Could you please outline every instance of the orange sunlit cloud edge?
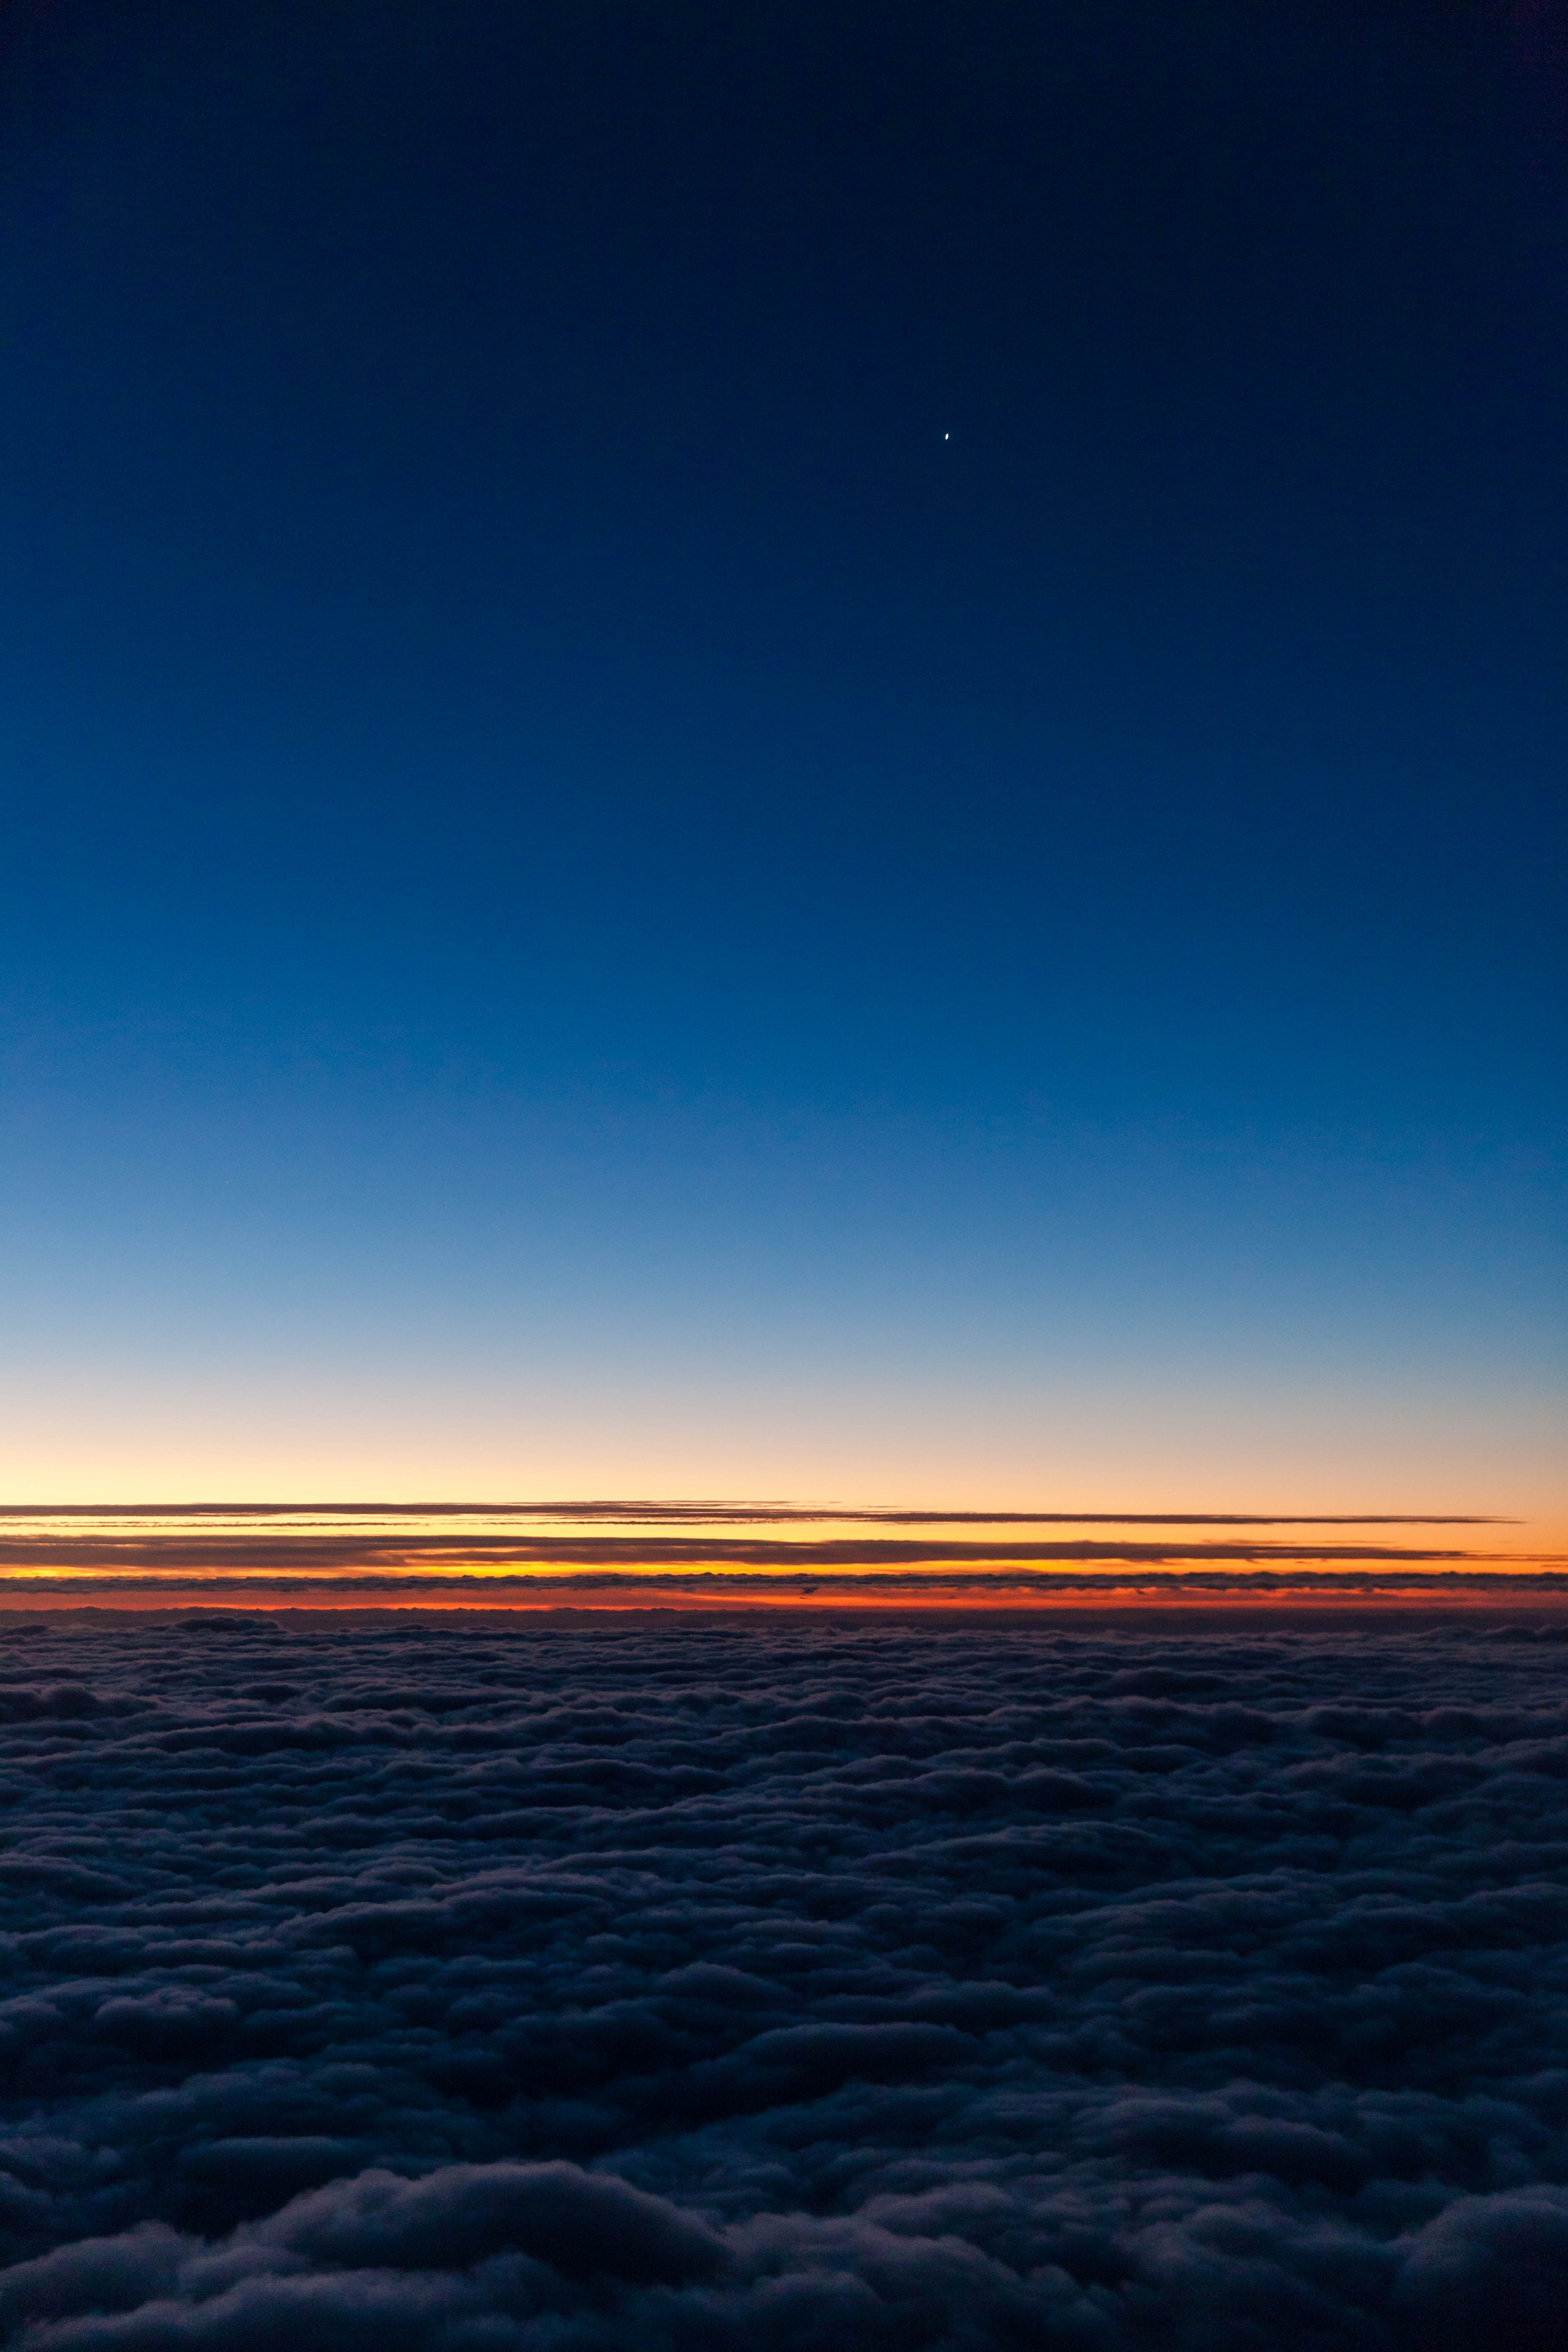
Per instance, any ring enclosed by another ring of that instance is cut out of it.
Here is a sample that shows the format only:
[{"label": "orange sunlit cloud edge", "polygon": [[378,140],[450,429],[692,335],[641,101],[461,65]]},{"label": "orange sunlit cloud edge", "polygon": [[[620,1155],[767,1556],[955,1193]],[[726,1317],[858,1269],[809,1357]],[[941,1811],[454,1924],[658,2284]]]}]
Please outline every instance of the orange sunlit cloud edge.
[{"label": "orange sunlit cloud edge", "polygon": [[[1568,1556],[1521,1522],[1475,1514],[986,1511],[742,1501],[637,1500],[515,1503],[12,1506],[0,1510],[0,1608],[117,1607],[557,1609],[780,1607],[1026,1608],[1310,1602],[1314,1606],[1544,1601],[1568,1586]],[[1005,1538],[1029,1528],[1094,1528],[1095,1535],[1024,1543]],[[1442,1541],[1390,1542],[1393,1531],[1443,1528]],[[1486,1548],[1455,1542],[1452,1531],[1486,1529]],[[961,1540],[914,1531],[963,1526]],[[979,1528],[1007,1531],[975,1541]]]}]

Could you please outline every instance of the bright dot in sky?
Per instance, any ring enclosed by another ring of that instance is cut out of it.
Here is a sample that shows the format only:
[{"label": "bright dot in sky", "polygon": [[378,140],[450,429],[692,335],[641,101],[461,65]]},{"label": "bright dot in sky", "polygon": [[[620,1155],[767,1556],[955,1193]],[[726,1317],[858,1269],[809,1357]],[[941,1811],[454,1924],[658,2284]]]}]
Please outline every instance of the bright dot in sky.
[{"label": "bright dot in sky", "polygon": [[951,436],[949,433],[944,432],[944,442],[949,440]]}]

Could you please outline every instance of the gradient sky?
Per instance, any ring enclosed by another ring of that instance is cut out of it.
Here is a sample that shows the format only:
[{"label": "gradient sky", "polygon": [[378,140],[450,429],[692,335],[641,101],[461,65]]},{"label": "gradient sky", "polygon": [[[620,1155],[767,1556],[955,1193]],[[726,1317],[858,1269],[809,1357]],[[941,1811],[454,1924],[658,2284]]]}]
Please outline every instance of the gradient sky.
[{"label": "gradient sky", "polygon": [[1562,839],[1568,497],[1568,56],[1528,8],[1344,5],[500,0],[20,0],[0,18],[0,757],[5,770],[2,1495],[16,1500],[748,1493],[1029,1507],[1478,1511],[1563,1528]]}]

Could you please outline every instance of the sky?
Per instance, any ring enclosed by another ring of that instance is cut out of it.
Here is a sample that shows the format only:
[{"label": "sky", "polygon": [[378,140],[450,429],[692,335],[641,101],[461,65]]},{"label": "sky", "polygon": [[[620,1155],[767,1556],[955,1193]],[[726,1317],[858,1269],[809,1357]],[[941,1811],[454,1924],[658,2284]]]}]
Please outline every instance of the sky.
[{"label": "sky", "polygon": [[18,1],[0,20],[1,1314],[0,1497],[15,1503],[734,1496],[1024,1510],[1468,1513],[1512,1518],[1524,1550],[1563,1544],[1561,890],[1568,278],[1568,52],[1544,9],[1211,0],[1201,5],[434,0]]}]

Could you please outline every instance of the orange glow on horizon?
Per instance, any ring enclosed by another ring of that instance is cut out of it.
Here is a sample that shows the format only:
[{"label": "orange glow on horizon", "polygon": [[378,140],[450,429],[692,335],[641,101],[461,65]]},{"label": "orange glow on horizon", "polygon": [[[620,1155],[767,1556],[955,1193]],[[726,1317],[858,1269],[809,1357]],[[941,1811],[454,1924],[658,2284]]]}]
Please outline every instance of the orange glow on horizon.
[{"label": "orange glow on horizon", "polygon": [[742,1609],[1011,1611],[1178,1608],[1455,1608],[1551,1605],[1568,1580],[1568,1544],[1545,1542],[1539,1522],[1436,1514],[1107,1514],[708,1500],[699,1501],[7,1507],[0,1509],[0,1610],[357,1610],[580,1612]]}]

